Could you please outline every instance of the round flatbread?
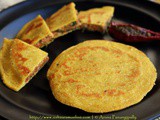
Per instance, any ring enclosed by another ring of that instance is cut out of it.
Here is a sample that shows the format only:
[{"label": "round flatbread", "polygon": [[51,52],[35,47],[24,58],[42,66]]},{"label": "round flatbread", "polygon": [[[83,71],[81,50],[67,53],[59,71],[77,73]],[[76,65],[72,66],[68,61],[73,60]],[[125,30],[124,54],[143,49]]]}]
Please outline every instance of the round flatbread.
[{"label": "round flatbread", "polygon": [[47,76],[49,80],[51,89],[55,98],[62,103],[67,105],[81,109],[88,112],[99,113],[107,112],[124,109],[141,101],[152,88],[154,86],[157,75],[156,70],[154,66],[144,53],[135,48],[134,47],[118,43],[102,40],[93,40],[89,41],[86,41],[70,48],[62,52],[54,61],[48,71]]}]

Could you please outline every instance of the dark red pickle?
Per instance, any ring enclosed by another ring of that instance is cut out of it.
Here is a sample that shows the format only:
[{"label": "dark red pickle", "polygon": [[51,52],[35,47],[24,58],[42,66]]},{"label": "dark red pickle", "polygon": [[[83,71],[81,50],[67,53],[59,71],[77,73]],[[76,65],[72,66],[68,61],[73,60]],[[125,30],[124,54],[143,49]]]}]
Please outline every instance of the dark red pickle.
[{"label": "dark red pickle", "polygon": [[111,23],[108,29],[109,34],[114,38],[118,40],[124,41],[127,42],[144,42],[149,41],[160,40],[160,33],[152,31],[148,29],[137,26],[132,24],[128,24],[122,23],[111,22]]}]

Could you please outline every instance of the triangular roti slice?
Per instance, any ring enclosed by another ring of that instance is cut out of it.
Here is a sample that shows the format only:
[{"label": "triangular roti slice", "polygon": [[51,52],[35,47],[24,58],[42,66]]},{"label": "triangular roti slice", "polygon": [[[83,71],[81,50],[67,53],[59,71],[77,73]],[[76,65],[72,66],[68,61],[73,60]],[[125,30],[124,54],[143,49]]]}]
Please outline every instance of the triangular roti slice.
[{"label": "triangular roti slice", "polygon": [[64,6],[55,13],[48,18],[47,17],[46,22],[53,34],[53,37],[54,39],[64,35],[77,29],[78,29],[79,25],[78,15],[76,14],[78,14],[76,9],[75,8],[75,4],[73,2],[69,3],[70,4]]},{"label": "triangular roti slice", "polygon": [[45,52],[37,48],[22,41],[18,39],[11,40],[5,39],[4,40],[3,45],[0,51],[0,71],[2,79],[5,85],[11,89],[15,91],[18,91],[23,87],[30,81],[32,77],[36,75],[36,74],[45,64],[49,59],[48,57],[48,53]]},{"label": "triangular roti slice", "polygon": [[85,28],[89,30],[94,31],[105,32],[107,28],[108,24],[111,20],[114,13],[114,7],[112,6],[105,6],[101,8],[94,8],[84,11],[80,11],[78,15],[78,17],[81,23],[81,27],[79,28]]},{"label": "triangular roti slice", "polygon": [[18,38],[29,44],[33,45],[39,48],[41,48],[46,45],[47,45],[54,40],[52,38],[53,36],[47,25],[45,21],[42,17],[43,16],[39,15],[38,16],[23,26],[23,27],[19,32],[16,37],[17,38]]}]

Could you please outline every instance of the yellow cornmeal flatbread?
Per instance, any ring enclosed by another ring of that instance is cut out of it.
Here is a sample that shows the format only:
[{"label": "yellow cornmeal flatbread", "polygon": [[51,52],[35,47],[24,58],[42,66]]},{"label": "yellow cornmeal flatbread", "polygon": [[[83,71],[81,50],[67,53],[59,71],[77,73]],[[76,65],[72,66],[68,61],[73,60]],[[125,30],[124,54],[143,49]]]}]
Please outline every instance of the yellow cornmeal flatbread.
[{"label": "yellow cornmeal flatbread", "polygon": [[0,71],[3,82],[6,86],[15,91],[18,91],[29,82],[29,81],[43,66],[48,60],[48,53],[45,52],[39,49],[20,40],[16,39],[12,40],[4,39],[3,45],[0,51]]},{"label": "yellow cornmeal flatbread", "polygon": [[42,15],[38,15],[38,16],[23,26],[23,27],[19,32],[16,37],[17,38],[23,40],[23,41],[28,43],[29,44],[33,45],[39,48],[43,47],[43,46],[47,45],[52,41],[53,41],[52,39],[53,35],[47,25],[45,21],[41,16]]},{"label": "yellow cornmeal flatbread", "polygon": [[114,111],[123,109],[130,106],[135,104],[141,101],[146,94],[150,91],[155,83],[156,78],[157,74],[154,66],[146,55],[134,47],[114,42],[105,41],[101,40],[92,40],[81,43],[66,50],[59,55],[54,61],[48,71],[47,76],[49,80],[50,86],[54,96],[57,100],[64,104],[81,109],[88,112],[99,113]]},{"label": "yellow cornmeal flatbread", "polygon": [[54,36],[53,38],[57,38],[58,37],[66,34],[76,29],[77,29],[78,21],[77,10],[75,8],[75,3],[72,2],[70,3],[69,4],[64,6],[55,13],[48,18],[47,17],[46,22],[52,32]]},{"label": "yellow cornmeal flatbread", "polygon": [[109,23],[114,13],[114,7],[110,6],[105,6],[101,8],[95,8],[84,11],[80,11],[78,15],[78,17],[81,23],[82,23],[81,27],[84,28],[86,28],[90,30],[104,32],[106,31],[108,23]]}]

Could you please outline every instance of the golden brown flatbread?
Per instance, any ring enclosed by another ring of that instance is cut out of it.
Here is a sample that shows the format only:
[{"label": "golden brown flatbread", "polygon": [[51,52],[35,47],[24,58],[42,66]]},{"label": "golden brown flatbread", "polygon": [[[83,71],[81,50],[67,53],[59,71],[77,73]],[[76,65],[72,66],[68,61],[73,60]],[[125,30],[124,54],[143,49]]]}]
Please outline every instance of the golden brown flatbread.
[{"label": "golden brown flatbread", "polygon": [[54,96],[57,100],[64,104],[81,109],[88,112],[97,113],[101,113],[113,111],[120,110],[135,104],[141,101],[152,88],[154,86],[157,75],[155,67],[146,55],[134,47],[118,43],[101,40],[92,40],[81,43],[66,50],[61,53],[53,62],[48,71],[47,76],[49,80],[50,86]]},{"label": "golden brown flatbread", "polygon": [[81,23],[81,28],[85,28],[92,31],[98,31],[103,33],[106,32],[108,25],[110,22],[114,13],[114,7],[112,6],[105,6],[101,8],[94,8],[84,11],[80,11],[78,15],[78,17]]},{"label": "golden brown flatbread", "polygon": [[48,53],[45,52],[37,48],[22,41],[18,39],[11,40],[5,39],[4,40],[3,45],[0,51],[0,71],[3,82],[6,86],[15,91],[18,91],[28,83],[31,79],[45,64],[48,60]]},{"label": "golden brown flatbread", "polygon": [[46,20],[47,24],[52,32],[53,34],[53,39],[57,38],[73,31],[77,29],[78,29],[79,23],[77,14],[78,14],[76,9],[75,8],[75,3],[72,2],[70,3],[69,4],[64,6],[55,13],[48,18]]},{"label": "golden brown flatbread", "polygon": [[48,27],[45,21],[42,17],[43,16],[39,15],[38,16],[23,26],[23,27],[19,32],[16,37],[16,38],[20,39],[25,42],[27,42],[27,43],[35,46],[39,48],[41,48],[47,45],[51,42],[53,41],[53,35],[49,28]]}]

